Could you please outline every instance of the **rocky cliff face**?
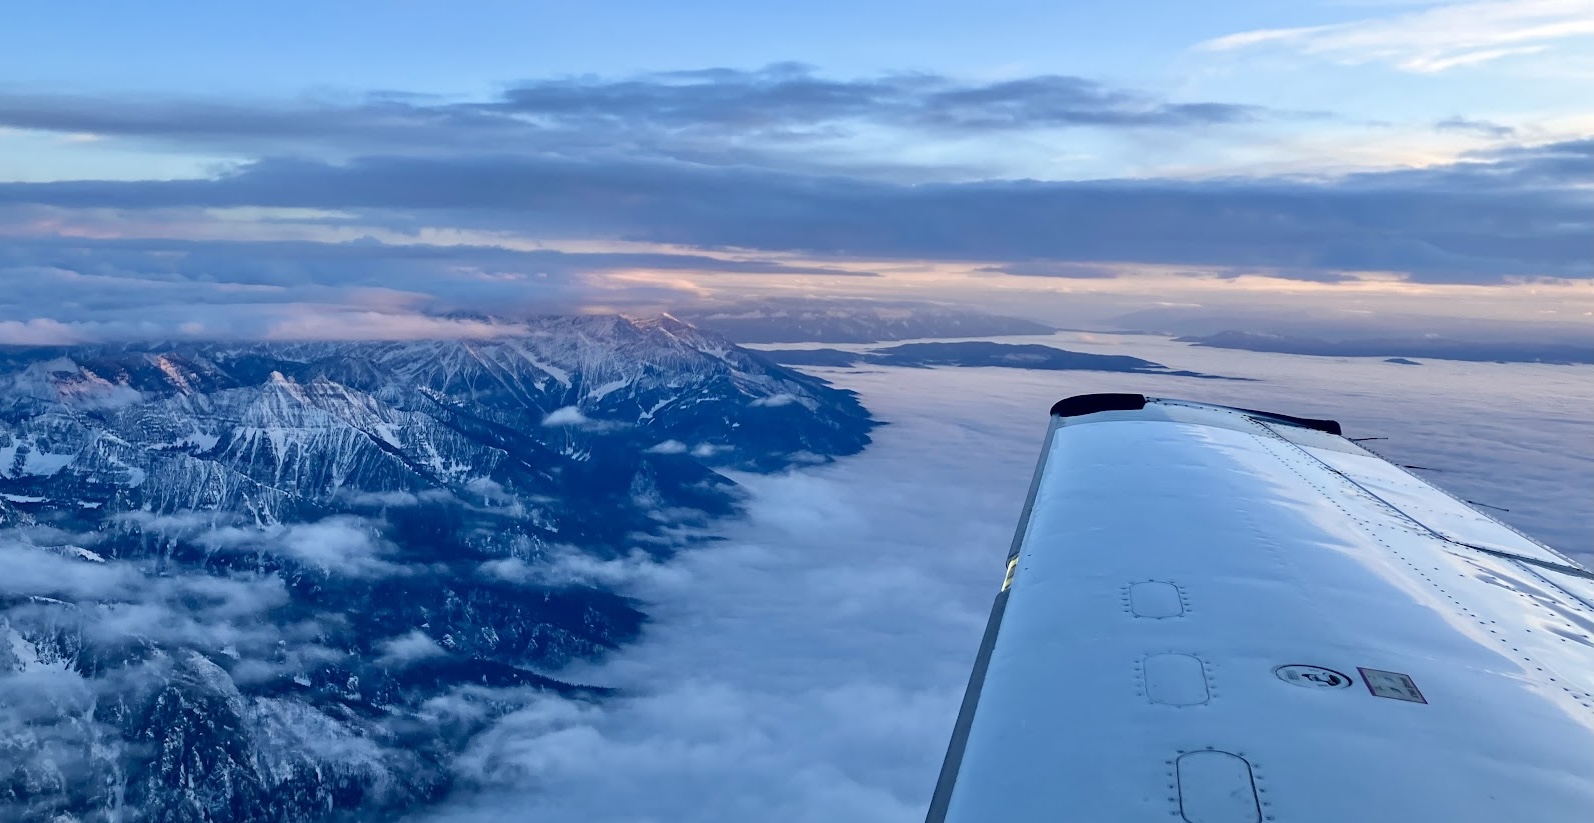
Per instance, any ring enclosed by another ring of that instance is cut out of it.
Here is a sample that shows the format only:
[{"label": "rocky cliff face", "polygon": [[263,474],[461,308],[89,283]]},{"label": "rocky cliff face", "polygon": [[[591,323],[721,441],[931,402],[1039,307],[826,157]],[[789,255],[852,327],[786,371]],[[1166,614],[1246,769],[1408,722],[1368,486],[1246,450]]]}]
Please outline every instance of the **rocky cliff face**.
[{"label": "rocky cliff face", "polygon": [[9,350],[0,358],[0,694],[0,820],[316,821],[392,813],[448,791],[450,758],[476,730],[543,689],[599,700],[603,689],[558,680],[560,666],[601,654],[636,637],[645,615],[594,570],[658,560],[696,526],[736,510],[737,490],[718,468],[766,471],[860,451],[873,424],[855,398],[670,318],[575,317],[537,319],[521,333],[491,340],[384,343],[227,343]]}]

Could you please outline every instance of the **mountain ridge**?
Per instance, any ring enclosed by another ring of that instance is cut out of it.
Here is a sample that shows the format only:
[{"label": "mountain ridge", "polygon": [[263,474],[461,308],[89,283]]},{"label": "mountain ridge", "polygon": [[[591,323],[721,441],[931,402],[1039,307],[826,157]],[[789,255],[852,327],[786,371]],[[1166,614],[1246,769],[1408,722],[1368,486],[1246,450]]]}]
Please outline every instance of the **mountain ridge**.
[{"label": "mountain ridge", "polygon": [[710,521],[739,511],[738,487],[719,470],[774,471],[854,453],[866,446],[874,422],[853,394],[779,366],[674,318],[535,317],[513,335],[476,340],[135,343],[0,351],[0,562],[14,571],[0,586],[0,685],[14,700],[0,711],[0,818],[106,821],[117,819],[298,823],[391,813],[446,794],[450,759],[476,729],[542,691],[600,700],[606,690],[558,680],[558,669],[631,643],[647,620],[642,606],[582,564],[656,564]]}]

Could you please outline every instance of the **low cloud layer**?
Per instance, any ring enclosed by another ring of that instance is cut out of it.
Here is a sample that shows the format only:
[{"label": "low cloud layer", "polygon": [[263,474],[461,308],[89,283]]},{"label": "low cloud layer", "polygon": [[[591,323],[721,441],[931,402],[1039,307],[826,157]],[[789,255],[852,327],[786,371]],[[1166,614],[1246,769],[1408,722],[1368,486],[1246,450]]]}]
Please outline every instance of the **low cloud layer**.
[{"label": "low cloud layer", "polygon": [[733,259],[697,254],[520,250],[484,245],[393,244],[368,239],[345,242],[190,240],[155,238],[96,239],[57,237],[9,237],[0,247],[0,276],[8,285],[0,300],[0,343],[50,345],[134,338],[398,339],[492,337],[515,329],[484,319],[484,313],[515,315],[573,312],[598,302],[640,306],[685,302],[696,295],[671,283],[630,283],[617,295],[603,278],[636,269],[655,273],[864,276],[869,273],[743,257]]},{"label": "low cloud layer", "polygon": [[[118,684],[93,682],[73,672],[70,660],[50,657],[65,648],[106,662],[115,659],[119,648],[196,648],[249,658],[261,672],[289,669],[322,650],[315,641],[323,629],[311,623],[276,622],[273,617],[289,600],[284,580],[276,574],[161,573],[156,564],[101,556],[94,551],[97,535],[72,535],[38,527],[0,532],[0,561],[8,571],[0,588],[0,597],[9,605],[0,618],[0,636],[32,639],[12,652],[28,652],[0,671],[26,674],[39,667],[61,667],[60,677],[83,681],[79,688],[116,690]],[[228,541],[246,535],[264,547],[281,548],[280,535],[224,529],[215,533]],[[190,532],[200,527],[196,524],[164,524]],[[0,712],[0,727],[9,721]]]}]

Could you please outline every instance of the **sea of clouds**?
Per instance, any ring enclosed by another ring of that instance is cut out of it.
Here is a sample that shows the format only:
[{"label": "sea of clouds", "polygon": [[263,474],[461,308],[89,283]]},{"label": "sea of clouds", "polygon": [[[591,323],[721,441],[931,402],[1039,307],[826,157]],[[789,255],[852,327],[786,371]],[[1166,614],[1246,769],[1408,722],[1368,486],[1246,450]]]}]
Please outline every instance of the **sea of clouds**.
[{"label": "sea of clouds", "polygon": [[641,642],[605,663],[566,673],[577,680],[621,687],[625,696],[596,705],[545,697],[502,719],[475,740],[459,764],[459,788],[449,803],[413,817],[425,823],[501,820],[664,821],[857,821],[903,823],[922,820],[1045,429],[1047,408],[1061,396],[1098,391],[1132,391],[1340,419],[1351,436],[1389,437],[1373,444],[1394,460],[1441,469],[1430,477],[1464,497],[1511,510],[1498,516],[1587,562],[1593,541],[1594,423],[1586,418],[1594,399],[1590,368],[1431,362],[1418,368],[1365,359],[1340,359],[1194,349],[1153,337],[1064,335],[1040,340],[1072,349],[1147,357],[1177,368],[1256,378],[1254,383],[1080,372],[1049,373],[1001,369],[920,369],[816,370],[839,385],[861,391],[864,402],[887,422],[864,455],[779,476],[738,476],[752,496],[748,517],[717,529],[722,541],[684,552],[662,566],[643,559],[605,566],[603,577],[644,601],[654,621]]}]

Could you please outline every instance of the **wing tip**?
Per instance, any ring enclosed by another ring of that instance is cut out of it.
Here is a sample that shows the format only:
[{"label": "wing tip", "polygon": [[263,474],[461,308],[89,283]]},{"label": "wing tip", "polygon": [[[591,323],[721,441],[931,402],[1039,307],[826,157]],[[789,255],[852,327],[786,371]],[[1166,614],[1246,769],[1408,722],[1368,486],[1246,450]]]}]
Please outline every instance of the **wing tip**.
[{"label": "wing tip", "polygon": [[1058,401],[1051,409],[1050,414],[1055,417],[1071,417],[1107,411],[1136,411],[1144,408],[1147,401],[1145,395],[1125,393],[1096,393],[1074,396]]},{"label": "wing tip", "polygon": [[[1144,409],[1149,401],[1145,395],[1130,393],[1094,393],[1069,397],[1059,401],[1051,407],[1050,415],[1054,417],[1074,417],[1108,411],[1138,411]],[[1234,407],[1220,406],[1235,411],[1338,436],[1343,436],[1342,426],[1336,420],[1299,417],[1272,412]]]}]

